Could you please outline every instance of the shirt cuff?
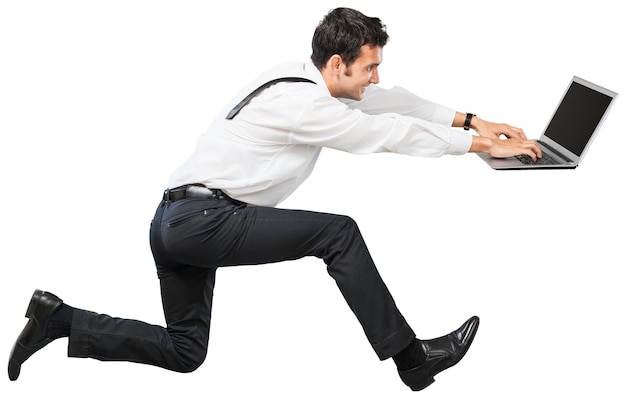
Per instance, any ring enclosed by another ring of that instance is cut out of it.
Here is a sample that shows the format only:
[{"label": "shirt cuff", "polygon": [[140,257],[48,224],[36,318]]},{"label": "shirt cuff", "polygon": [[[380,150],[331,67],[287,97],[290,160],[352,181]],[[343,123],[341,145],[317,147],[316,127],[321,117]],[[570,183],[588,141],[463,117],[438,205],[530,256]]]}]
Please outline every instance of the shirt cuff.
[{"label": "shirt cuff", "polygon": [[465,132],[452,131],[452,135],[450,139],[449,147],[447,153],[451,155],[462,155],[468,153],[470,148],[472,144],[472,135]]}]

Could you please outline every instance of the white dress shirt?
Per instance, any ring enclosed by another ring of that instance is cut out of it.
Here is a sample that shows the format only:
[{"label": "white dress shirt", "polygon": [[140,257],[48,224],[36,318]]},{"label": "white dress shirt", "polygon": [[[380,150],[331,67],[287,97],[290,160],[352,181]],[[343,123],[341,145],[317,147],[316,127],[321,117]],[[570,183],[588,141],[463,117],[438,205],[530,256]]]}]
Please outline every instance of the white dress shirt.
[{"label": "white dress shirt", "polygon": [[[361,101],[339,100],[331,96],[318,69],[311,63],[298,63],[294,62],[281,65],[264,73],[235,96],[204,134],[200,137],[195,151],[188,160],[175,171],[169,182],[169,188],[199,182],[210,188],[222,189],[233,198],[253,205],[275,206],[289,196],[310,174],[323,146],[357,154],[392,152],[416,156],[437,157],[446,154],[464,154],[470,149],[471,135],[463,131],[450,129],[455,115],[455,110],[422,99],[399,87],[388,90],[370,84]],[[266,82],[279,77],[305,77],[317,83],[303,83],[281,82],[266,89],[246,105],[233,120],[225,119],[226,114],[247,95]]]}]

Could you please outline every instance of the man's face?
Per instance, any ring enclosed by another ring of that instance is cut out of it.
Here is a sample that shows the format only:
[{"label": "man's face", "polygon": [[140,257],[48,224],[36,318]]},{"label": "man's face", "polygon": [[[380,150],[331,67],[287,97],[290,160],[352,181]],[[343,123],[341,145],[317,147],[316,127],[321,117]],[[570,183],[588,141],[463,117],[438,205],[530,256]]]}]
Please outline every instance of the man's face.
[{"label": "man's face", "polygon": [[357,100],[361,100],[367,86],[371,83],[375,84],[379,82],[378,67],[382,61],[382,47],[376,46],[365,45],[361,47],[361,52],[358,58],[348,67],[344,67],[343,72],[341,73],[337,91],[332,96]]}]

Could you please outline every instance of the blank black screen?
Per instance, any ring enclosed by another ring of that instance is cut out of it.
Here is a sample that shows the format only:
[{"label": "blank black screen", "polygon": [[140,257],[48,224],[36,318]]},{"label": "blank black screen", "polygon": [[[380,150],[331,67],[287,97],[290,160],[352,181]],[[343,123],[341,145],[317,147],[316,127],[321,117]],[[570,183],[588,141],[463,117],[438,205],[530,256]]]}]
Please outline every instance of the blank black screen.
[{"label": "blank black screen", "polygon": [[597,91],[584,86],[576,82],[572,82],[560,105],[554,115],[546,130],[545,134],[550,138],[578,156],[580,156],[582,152],[603,116],[612,99],[611,97]]}]

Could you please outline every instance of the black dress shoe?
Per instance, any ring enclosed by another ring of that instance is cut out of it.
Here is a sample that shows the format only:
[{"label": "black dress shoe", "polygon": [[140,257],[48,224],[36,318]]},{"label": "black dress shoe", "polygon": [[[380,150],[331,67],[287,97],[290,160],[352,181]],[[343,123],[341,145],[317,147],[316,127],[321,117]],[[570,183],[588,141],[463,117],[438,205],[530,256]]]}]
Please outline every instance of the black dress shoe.
[{"label": "black dress shoe", "polygon": [[467,321],[457,330],[445,336],[435,339],[422,341],[422,347],[426,357],[425,362],[417,367],[399,372],[402,381],[414,391],[422,390],[434,382],[434,376],[442,371],[455,365],[463,358],[470,346],[477,331],[479,321],[479,317],[472,317]]},{"label": "black dress shoe", "polygon": [[14,381],[19,377],[21,366],[29,357],[52,341],[54,340],[46,337],[46,329],[51,318],[64,302],[61,299],[50,293],[39,290],[35,290],[26,312],[26,316],[29,320],[15,342],[10,355],[8,366],[8,373],[10,381]]}]

